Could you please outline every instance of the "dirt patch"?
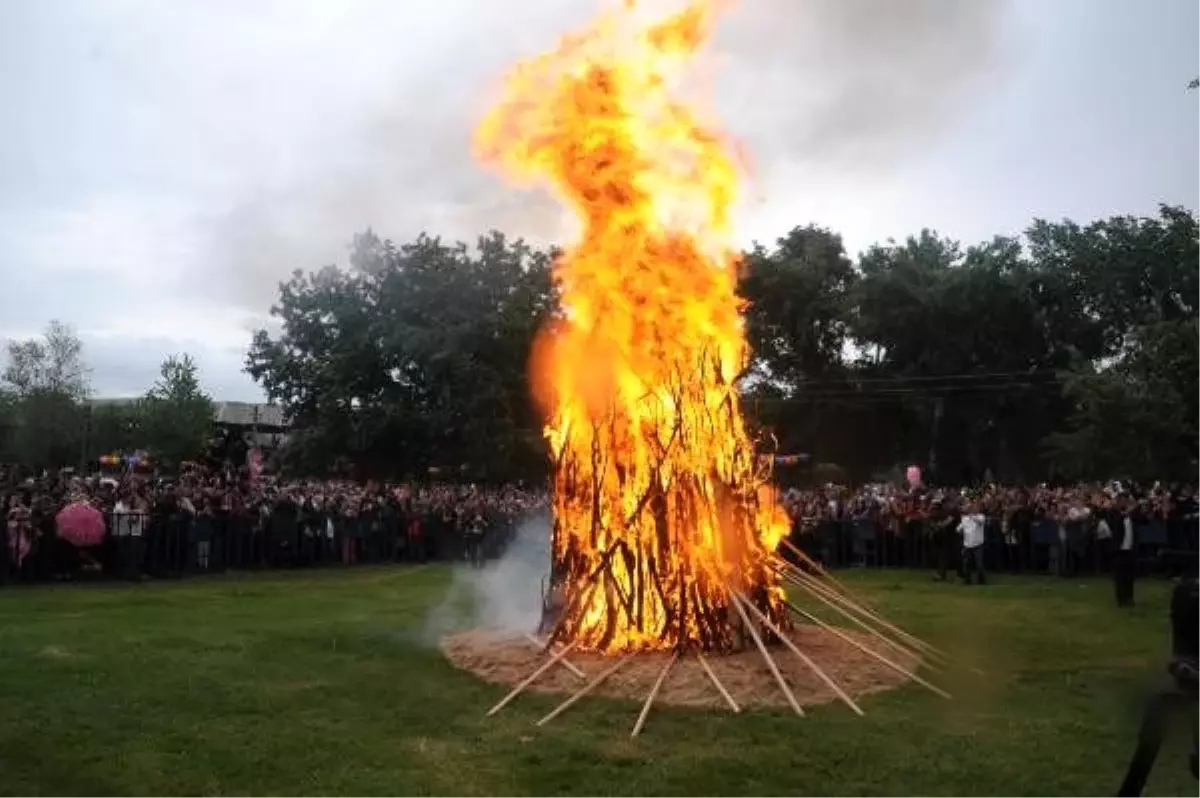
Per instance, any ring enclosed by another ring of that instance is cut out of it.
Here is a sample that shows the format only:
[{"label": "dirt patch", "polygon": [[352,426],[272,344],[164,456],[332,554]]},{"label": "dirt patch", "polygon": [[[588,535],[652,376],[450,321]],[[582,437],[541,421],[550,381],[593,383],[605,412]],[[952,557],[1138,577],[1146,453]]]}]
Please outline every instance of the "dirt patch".
[{"label": "dirt patch", "polygon": [[[442,650],[453,664],[489,682],[514,685],[526,679],[547,657],[531,641],[481,630],[471,630],[446,636],[441,642]],[[851,697],[899,687],[908,678],[828,631],[813,625],[798,625],[791,634],[791,640]],[[787,701],[757,648],[740,652],[706,657],[714,673],[742,708],[787,706]],[[672,668],[657,697],[657,703],[728,709],[726,704],[696,658],[682,656]],[[637,656],[593,690],[591,694],[643,701],[670,654],[651,653]],[[822,704],[836,699],[836,695],[799,657],[781,645],[772,649],[772,657],[801,705]],[[547,693],[574,693],[586,682],[557,663],[527,689]],[[920,662],[915,658],[881,646],[874,637],[843,629],[843,633],[911,672]],[[567,659],[591,678],[613,664],[615,658],[591,653],[573,653]]]}]

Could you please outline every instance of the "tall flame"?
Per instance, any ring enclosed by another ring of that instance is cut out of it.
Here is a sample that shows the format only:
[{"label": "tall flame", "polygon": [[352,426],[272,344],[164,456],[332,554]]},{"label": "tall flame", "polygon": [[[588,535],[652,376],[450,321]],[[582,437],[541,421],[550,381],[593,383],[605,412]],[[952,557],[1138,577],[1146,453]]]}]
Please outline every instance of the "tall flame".
[{"label": "tall flame", "polygon": [[506,81],[504,95],[477,129],[477,154],[521,182],[547,182],[583,223],[581,237],[555,264],[565,317],[540,335],[531,367],[536,391],[548,417],[546,432],[554,462],[554,569],[567,596],[555,638],[602,651],[693,646],[708,649],[731,649],[740,641],[729,592],[739,590],[779,624],[786,624],[778,582],[765,562],[788,527],[757,464],[741,415],[736,380],[747,358],[729,213],[738,194],[739,172],[724,137],[677,97],[675,82],[713,30],[720,4],[714,0],[691,0],[675,13],[654,18],[629,0],[599,16],[585,31],[563,38],[556,50],[517,65]]}]

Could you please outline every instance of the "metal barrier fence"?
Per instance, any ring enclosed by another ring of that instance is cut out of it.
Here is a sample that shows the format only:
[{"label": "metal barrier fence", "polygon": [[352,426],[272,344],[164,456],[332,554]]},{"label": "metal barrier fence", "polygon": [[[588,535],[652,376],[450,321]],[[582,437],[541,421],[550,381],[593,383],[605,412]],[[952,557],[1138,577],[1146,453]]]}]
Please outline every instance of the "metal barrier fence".
[{"label": "metal barrier fence", "polygon": [[311,524],[291,518],[218,517],[178,513],[170,515],[109,515],[106,535],[101,545],[82,550],[59,538],[49,524],[31,534],[15,534],[12,528],[0,527],[0,584],[82,577],[138,579],[144,576],[163,578],[236,570],[458,560],[480,565],[499,556],[511,540],[516,526],[509,520],[494,521],[483,529],[473,530],[434,516],[409,517],[394,515],[371,518],[329,518]]},{"label": "metal barrier fence", "polygon": [[[0,584],[90,576],[105,578],[177,577],[218,571],[410,562],[465,561],[480,565],[503,554],[517,527],[512,519],[498,520],[477,531],[434,516],[389,516],[373,518],[333,518],[314,524],[291,519],[150,514],[108,517],[108,532],[102,545],[83,551],[58,538],[48,524],[39,534],[13,536],[13,530],[0,526]],[[951,570],[957,570],[960,552],[956,535],[940,542],[929,535],[922,521],[915,520],[899,525],[883,525],[868,521],[826,521],[791,534],[792,544],[829,568],[868,567],[938,568],[940,559]],[[1016,536],[1007,536],[990,519],[985,531],[983,563],[985,571],[1073,576],[1110,572],[1113,541],[1099,540],[1082,528],[1043,520]],[[1196,551],[1198,534],[1196,519],[1177,522],[1153,522],[1139,525],[1134,538],[1142,572],[1151,571],[1162,548]]]},{"label": "metal barrier fence", "polygon": [[[791,535],[792,542],[809,556],[832,568],[852,566],[875,567],[938,568],[941,561],[956,571],[961,555],[959,537],[952,531],[947,537],[935,538],[920,519],[891,525],[858,519],[854,521],[825,521]],[[1081,524],[1062,525],[1054,521],[1036,521],[1026,529],[1005,533],[998,520],[989,518],[985,527],[982,562],[986,571],[1014,573],[1028,572],[1069,576],[1107,573],[1111,572],[1112,552],[1119,544],[1122,532],[1118,530],[1107,540],[1095,538],[1094,529]],[[1154,521],[1137,525],[1134,536],[1137,559],[1143,572],[1154,570],[1160,552],[1167,549],[1196,552],[1198,544],[1198,528],[1196,518],[1176,521]]]}]

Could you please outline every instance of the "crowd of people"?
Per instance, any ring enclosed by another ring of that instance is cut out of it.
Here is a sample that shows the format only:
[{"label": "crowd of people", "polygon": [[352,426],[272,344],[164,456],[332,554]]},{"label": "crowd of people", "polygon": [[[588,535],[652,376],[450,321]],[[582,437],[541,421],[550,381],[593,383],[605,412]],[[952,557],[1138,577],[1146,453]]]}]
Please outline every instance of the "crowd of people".
[{"label": "crowd of people", "polygon": [[[546,491],[518,485],[396,484],[342,480],[289,480],[195,467],[170,478],[138,472],[79,475],[69,471],[34,476],[0,468],[0,499],[6,509],[6,523],[0,531],[0,581],[67,578],[90,571],[136,578],[227,569],[462,559],[478,565],[502,554],[521,519],[547,508]],[[1150,486],[1113,484],[1022,488],[990,486],[970,491],[878,484],[852,489],[841,486],[783,490],[782,500],[793,521],[792,544],[829,567],[859,564],[933,568],[942,579],[953,569],[966,581],[982,582],[989,570],[1033,570],[1071,576],[1088,571],[1133,571],[1146,548],[1197,549],[1197,497],[1192,486]],[[78,547],[63,539],[58,521],[62,508],[83,502],[96,509],[105,526],[100,546]]]},{"label": "crowd of people", "polygon": [[829,565],[867,562],[934,568],[942,580],[952,568],[966,582],[983,582],[989,567],[1011,571],[1034,570],[1072,577],[1087,571],[1114,573],[1120,604],[1132,603],[1132,580],[1148,551],[1194,551],[1198,548],[1197,495],[1194,486],[1156,484],[1148,488],[1114,481],[1110,483],[1020,488],[991,485],[975,489],[951,490],[886,484],[870,485],[854,490],[832,484],[819,489],[785,491],[783,498],[793,522],[793,537],[809,555]]},{"label": "crowd of people", "polygon": [[[137,578],[146,575],[176,575],[221,569],[462,559],[478,565],[502,552],[519,520],[545,505],[545,495],[516,485],[497,488],[443,484],[410,485],[340,480],[280,480],[267,475],[251,480],[243,473],[216,473],[196,468],[169,479],[138,473],[77,475],[69,471],[19,479],[0,473],[0,499],[6,509],[0,578],[36,580],[67,577],[94,570]],[[102,544],[93,551],[72,545],[61,533],[60,511],[83,502],[96,509],[105,526]]]}]

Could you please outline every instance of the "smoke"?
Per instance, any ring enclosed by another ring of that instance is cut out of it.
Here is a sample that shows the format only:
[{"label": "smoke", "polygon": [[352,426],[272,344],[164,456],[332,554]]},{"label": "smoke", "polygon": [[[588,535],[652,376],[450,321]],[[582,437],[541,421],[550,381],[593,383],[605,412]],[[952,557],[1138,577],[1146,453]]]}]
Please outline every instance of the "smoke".
[{"label": "smoke", "polygon": [[719,105],[724,119],[746,141],[764,173],[781,166],[818,165],[829,171],[884,170],[903,158],[918,156],[937,143],[938,131],[946,127],[980,95],[986,77],[1004,67],[1010,6],[1007,0],[798,0],[749,0],[741,4],[717,38],[723,64]]},{"label": "smoke", "polygon": [[550,525],[548,515],[542,514],[528,519],[519,526],[514,537],[500,559],[491,561],[482,569],[462,565],[455,568],[445,596],[430,612],[425,621],[423,638],[427,644],[434,645],[446,634],[462,629],[480,627],[508,636],[517,636],[535,632],[541,617],[543,584],[548,577],[550,565]]},{"label": "smoke", "polygon": [[[559,240],[570,227],[563,210],[544,193],[514,190],[470,156],[470,135],[507,65],[552,46],[560,34],[585,22],[597,6],[595,0],[560,3],[478,4],[444,0],[435,20],[411,35],[421,40],[410,63],[399,55],[376,91],[356,90],[357,107],[339,112],[336,136],[313,136],[313,151],[288,159],[295,170],[275,170],[211,223],[212,259],[223,266],[232,300],[260,311],[273,300],[276,282],[293,270],[344,261],[350,235],[368,226],[401,241],[424,231],[466,241],[494,227],[538,241]],[[751,156],[757,197],[782,204],[816,177],[858,181],[920,157],[937,146],[942,133],[983,94],[984,82],[1006,68],[1009,0],[741,0],[723,22],[705,68],[711,75],[716,113]],[[384,4],[374,12],[381,17],[408,15],[403,4]],[[334,73],[327,80],[361,81],[362,76]],[[333,70],[338,41],[321,43],[335,53],[327,62]],[[271,125],[271,120],[250,118],[238,124]],[[390,20],[378,17],[373,24],[386,29]]]}]

